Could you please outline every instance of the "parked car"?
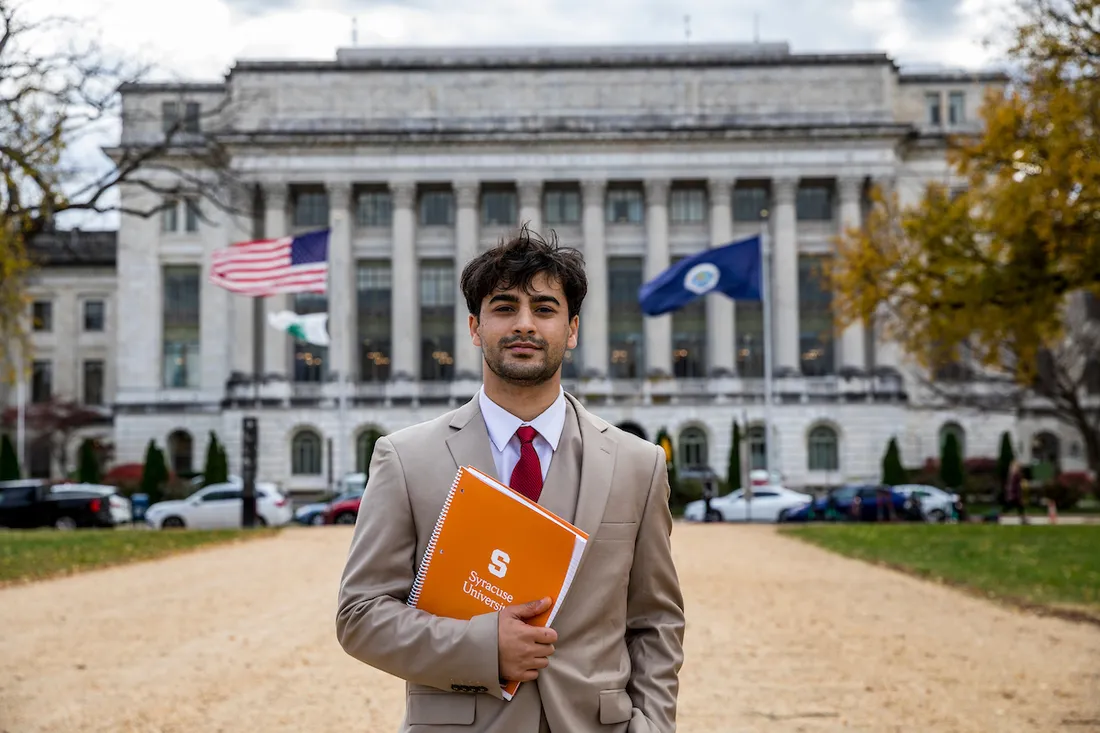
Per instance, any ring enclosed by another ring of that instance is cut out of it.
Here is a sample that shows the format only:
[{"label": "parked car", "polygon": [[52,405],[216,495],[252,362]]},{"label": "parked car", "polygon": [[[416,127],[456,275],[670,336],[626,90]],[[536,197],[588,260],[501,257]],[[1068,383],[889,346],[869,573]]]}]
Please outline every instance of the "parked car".
[{"label": "parked car", "polygon": [[333,502],[326,507],[322,514],[324,524],[355,524],[360,507],[363,494],[359,493],[358,495],[338,502]]},{"label": "parked car", "polygon": [[[785,516],[784,521],[801,522],[816,520],[847,521],[877,521],[879,486],[875,484],[848,484],[830,491],[827,495],[790,512]],[[889,495],[894,508],[894,514],[897,519],[903,521],[925,521],[919,500],[897,491],[890,491]]]},{"label": "parked car", "polygon": [[[215,529],[240,527],[242,515],[242,488],[239,484],[228,482],[208,486],[198,490],[185,499],[157,502],[146,510],[144,520],[153,529],[185,528],[192,529]],[[260,525],[283,526],[292,520],[292,511],[289,500],[271,483],[257,483],[255,488],[257,521]]]},{"label": "parked car", "polygon": [[894,491],[916,498],[920,501],[922,510],[928,522],[943,522],[952,517],[959,520],[965,519],[965,505],[960,495],[946,491],[937,487],[928,485],[907,484],[893,487]]},{"label": "parked car", "polygon": [[111,513],[116,524],[125,524],[132,521],[132,508],[130,500],[118,493],[117,487],[109,485],[78,483],[55,484],[51,489],[53,493],[78,492],[94,492],[106,498],[110,506]]},{"label": "parked car", "polygon": [[[783,520],[788,513],[808,504],[812,500],[809,495],[779,485],[770,484],[754,487],[750,497],[746,497],[744,489],[739,489],[725,495],[713,498],[710,503],[711,509],[720,513],[722,521],[778,522]],[[704,521],[705,502],[700,500],[687,503],[683,516],[687,521]]]},{"label": "parked car", "polygon": [[0,526],[16,529],[31,529],[51,526],[61,530],[70,530],[82,527],[94,527],[109,528],[115,525],[109,501],[100,493],[92,491],[75,491],[53,492],[49,486],[39,481],[5,482],[5,486],[0,489]]},{"label": "parked car", "polygon": [[361,497],[363,493],[363,488],[356,490],[348,491],[325,500],[302,505],[295,510],[294,521],[300,524],[317,526],[325,524],[323,512],[332,504],[347,501]]}]

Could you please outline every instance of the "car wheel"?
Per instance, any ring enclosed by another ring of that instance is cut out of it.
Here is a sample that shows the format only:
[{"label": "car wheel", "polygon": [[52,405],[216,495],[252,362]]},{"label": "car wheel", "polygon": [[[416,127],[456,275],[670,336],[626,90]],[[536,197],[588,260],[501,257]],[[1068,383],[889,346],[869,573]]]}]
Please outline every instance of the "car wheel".
[{"label": "car wheel", "polygon": [[169,516],[163,520],[161,527],[164,529],[181,529],[185,527],[183,519],[177,516]]},{"label": "car wheel", "polygon": [[66,516],[61,516],[55,522],[55,527],[59,530],[73,530],[77,528],[76,522],[72,517]]},{"label": "car wheel", "polygon": [[946,518],[944,511],[939,509],[933,509],[928,512],[927,517],[929,522],[938,523],[944,522]]},{"label": "car wheel", "polygon": [[261,515],[257,514],[255,524],[259,527],[267,527],[267,522]]},{"label": "car wheel", "polygon": [[711,509],[706,513],[705,520],[707,522],[722,522],[724,518],[720,511],[716,509]]},{"label": "car wheel", "polygon": [[315,526],[322,526],[324,523],[324,517],[321,513],[317,513],[312,516],[308,524]]},{"label": "car wheel", "polygon": [[782,523],[787,522],[790,513],[790,509],[784,509],[779,512],[777,519],[777,522]]},{"label": "car wheel", "polygon": [[355,524],[356,520],[356,514],[352,512],[342,512],[335,517],[335,524]]}]

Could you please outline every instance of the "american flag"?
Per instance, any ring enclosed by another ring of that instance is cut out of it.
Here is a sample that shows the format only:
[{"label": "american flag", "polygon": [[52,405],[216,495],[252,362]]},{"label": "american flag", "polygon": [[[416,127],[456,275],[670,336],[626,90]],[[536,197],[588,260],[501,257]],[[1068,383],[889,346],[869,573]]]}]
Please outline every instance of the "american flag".
[{"label": "american flag", "polygon": [[210,282],[232,292],[255,296],[264,296],[283,293],[312,292],[326,292],[328,269],[328,248],[330,229],[325,229],[296,236],[237,243],[213,252],[209,278]]}]

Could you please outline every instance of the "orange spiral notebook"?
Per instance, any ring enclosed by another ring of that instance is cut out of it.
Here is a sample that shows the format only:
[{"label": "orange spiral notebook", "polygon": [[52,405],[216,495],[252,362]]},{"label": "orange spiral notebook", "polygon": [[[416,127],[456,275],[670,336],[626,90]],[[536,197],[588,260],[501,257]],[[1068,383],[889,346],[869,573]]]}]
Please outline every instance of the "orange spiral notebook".
[{"label": "orange spiral notebook", "polygon": [[[589,535],[474,467],[460,467],[434,529],[408,600],[408,605],[444,617],[465,619],[545,597],[552,598],[551,609],[527,621],[533,625],[550,627],[569,590]],[[511,681],[504,689],[504,698],[510,701],[520,683]]]}]

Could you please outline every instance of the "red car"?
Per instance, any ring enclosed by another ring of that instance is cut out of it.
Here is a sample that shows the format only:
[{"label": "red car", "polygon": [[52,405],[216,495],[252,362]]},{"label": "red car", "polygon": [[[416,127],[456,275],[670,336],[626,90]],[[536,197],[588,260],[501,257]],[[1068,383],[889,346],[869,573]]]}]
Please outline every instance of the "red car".
[{"label": "red car", "polygon": [[359,510],[362,497],[358,497],[329,504],[322,513],[324,524],[355,524]]}]

